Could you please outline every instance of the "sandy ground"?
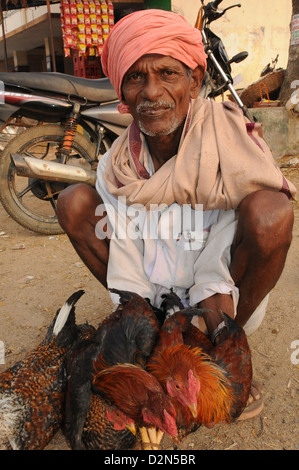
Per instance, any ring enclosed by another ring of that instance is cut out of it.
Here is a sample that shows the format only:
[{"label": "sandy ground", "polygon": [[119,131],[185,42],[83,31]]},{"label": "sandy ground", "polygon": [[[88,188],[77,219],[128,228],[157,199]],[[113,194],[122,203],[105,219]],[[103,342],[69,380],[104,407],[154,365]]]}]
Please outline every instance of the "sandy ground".
[{"label": "sandy ground", "polygon": [[[111,303],[107,293],[92,276],[82,263],[65,235],[50,237],[33,233],[16,224],[0,206],[0,372],[15,363],[42,340],[55,313],[72,292],[82,287],[86,292],[77,305],[77,319],[78,323],[87,321],[96,326],[111,310]],[[290,450],[299,449],[298,416],[299,366],[299,321],[298,313],[299,305],[299,207],[294,204],[295,220],[293,241],[282,277],[271,294],[266,317],[260,329],[248,338],[252,352],[255,378],[261,382],[264,388],[264,409],[261,415],[249,421],[244,421],[228,425],[218,425],[211,429],[202,428],[186,438],[180,446],[181,450],[210,450],[214,449],[251,450]],[[46,448],[50,450],[67,450],[68,446],[60,431]],[[288,175],[298,185],[298,170],[288,170]],[[171,443],[166,437],[163,442],[164,449],[171,448]]]}]

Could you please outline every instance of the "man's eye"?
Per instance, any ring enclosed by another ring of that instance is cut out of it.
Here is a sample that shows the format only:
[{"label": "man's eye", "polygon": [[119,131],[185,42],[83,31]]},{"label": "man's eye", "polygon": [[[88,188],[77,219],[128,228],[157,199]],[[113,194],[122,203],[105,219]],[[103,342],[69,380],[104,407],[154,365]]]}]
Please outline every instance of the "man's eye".
[{"label": "man's eye", "polygon": [[129,81],[138,81],[142,79],[142,74],[138,72],[134,72],[136,73],[132,73],[128,78]]},{"label": "man's eye", "polygon": [[175,71],[166,69],[166,71],[165,69],[162,73],[162,76],[166,78],[172,78],[176,76],[177,75]]}]

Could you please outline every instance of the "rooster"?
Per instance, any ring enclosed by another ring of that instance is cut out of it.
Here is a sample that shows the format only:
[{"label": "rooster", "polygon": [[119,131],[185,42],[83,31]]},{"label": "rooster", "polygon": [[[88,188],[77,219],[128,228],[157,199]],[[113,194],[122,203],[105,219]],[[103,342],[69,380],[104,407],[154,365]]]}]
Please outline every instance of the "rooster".
[{"label": "rooster", "polygon": [[62,420],[66,381],[63,363],[67,352],[77,338],[87,330],[89,325],[75,326],[75,305],[84,292],[80,290],[72,295],[58,311],[41,344],[26,355],[24,359],[5,371],[0,376],[0,448],[20,450],[41,450],[47,445],[58,429]]},{"label": "rooster", "polygon": [[229,421],[229,414],[231,405],[234,399],[231,387],[224,373],[200,347],[196,347],[185,344],[184,337],[192,328],[191,321],[194,315],[202,315],[202,310],[194,308],[188,308],[177,312],[168,317],[162,327],[159,339],[147,364],[147,370],[156,377],[165,392],[169,394],[176,409],[177,421],[181,438],[202,424],[207,425],[212,422]]},{"label": "rooster", "polygon": [[93,386],[95,390],[115,405],[119,409],[128,416],[132,418],[137,425],[150,428],[155,427],[173,437],[177,437],[177,432],[175,408],[167,394],[165,394],[161,386],[155,377],[140,367],[132,364],[119,364],[95,373],[93,381]]},{"label": "rooster", "polygon": [[[204,363],[206,359],[217,371],[217,381],[222,391],[219,395],[223,401],[216,404],[216,414],[211,411],[212,399],[209,404],[203,400],[207,390],[206,386],[212,383],[213,374],[207,376],[208,381],[205,386],[201,376],[200,392],[198,395],[197,408],[200,404],[202,411],[197,413],[196,422],[208,425],[223,421],[229,422],[239,417],[246,405],[250,390],[252,379],[252,367],[250,350],[244,330],[234,320],[224,313],[218,312],[219,327],[214,331],[208,331],[208,337],[204,334],[190,322],[192,315],[192,310],[177,310],[183,308],[180,299],[174,293],[164,295],[164,309],[177,312],[168,318],[163,327],[164,332],[160,339],[160,349],[163,336],[164,346],[170,343],[172,339],[176,345],[180,342],[190,348],[191,354],[205,355]],[[161,358],[155,357],[155,352],[149,363],[149,370],[154,373],[154,368],[161,374],[158,380],[165,380],[166,375],[162,378],[163,369],[158,371],[158,364]],[[206,320],[211,313],[203,309],[197,312],[209,324]],[[184,417],[185,423],[191,422],[186,411],[180,410]],[[211,397],[215,398],[215,392],[210,389]],[[178,395],[178,391],[174,392],[173,387],[170,393]],[[190,319],[181,317],[186,316],[186,312]],[[207,416],[201,416],[204,411]],[[165,363],[163,367],[169,367]]]},{"label": "rooster", "polygon": [[[151,352],[159,332],[158,320],[148,302],[140,296],[131,292],[112,289],[111,292],[118,294],[120,299],[120,303],[116,310],[103,321],[92,336],[77,343],[68,355],[66,363],[68,378],[65,417],[65,431],[73,449],[79,449],[83,447],[82,435],[93,392],[92,387],[93,375],[112,366],[122,363],[144,366]],[[122,400],[125,401],[127,391],[124,387],[122,391]]]}]

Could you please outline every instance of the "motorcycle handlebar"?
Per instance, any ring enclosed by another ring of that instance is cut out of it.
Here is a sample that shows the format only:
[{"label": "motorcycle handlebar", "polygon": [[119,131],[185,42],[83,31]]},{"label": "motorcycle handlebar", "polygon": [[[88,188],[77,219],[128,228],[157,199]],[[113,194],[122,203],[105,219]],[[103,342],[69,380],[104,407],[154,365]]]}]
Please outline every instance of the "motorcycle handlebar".
[{"label": "motorcycle handlebar", "polygon": [[224,0],[214,0],[216,1],[212,2],[212,8],[217,9],[218,5]]}]

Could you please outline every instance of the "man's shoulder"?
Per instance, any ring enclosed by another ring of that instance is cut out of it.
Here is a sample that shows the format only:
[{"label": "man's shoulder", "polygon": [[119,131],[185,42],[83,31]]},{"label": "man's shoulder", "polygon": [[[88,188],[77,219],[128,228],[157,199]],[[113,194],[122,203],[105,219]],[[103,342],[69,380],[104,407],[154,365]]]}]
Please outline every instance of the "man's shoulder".
[{"label": "man's shoulder", "polygon": [[110,148],[103,154],[105,155],[100,156],[99,159],[98,165],[98,169],[101,168],[102,170],[106,168],[107,164],[110,154]]},{"label": "man's shoulder", "polygon": [[225,111],[234,111],[240,114],[244,114],[243,113],[240,107],[235,102],[231,101],[218,101],[206,99],[199,96],[195,101],[194,99],[194,103],[193,105],[195,110],[200,110],[198,109],[204,110],[213,107],[215,111],[219,110],[219,112],[224,110]]}]

